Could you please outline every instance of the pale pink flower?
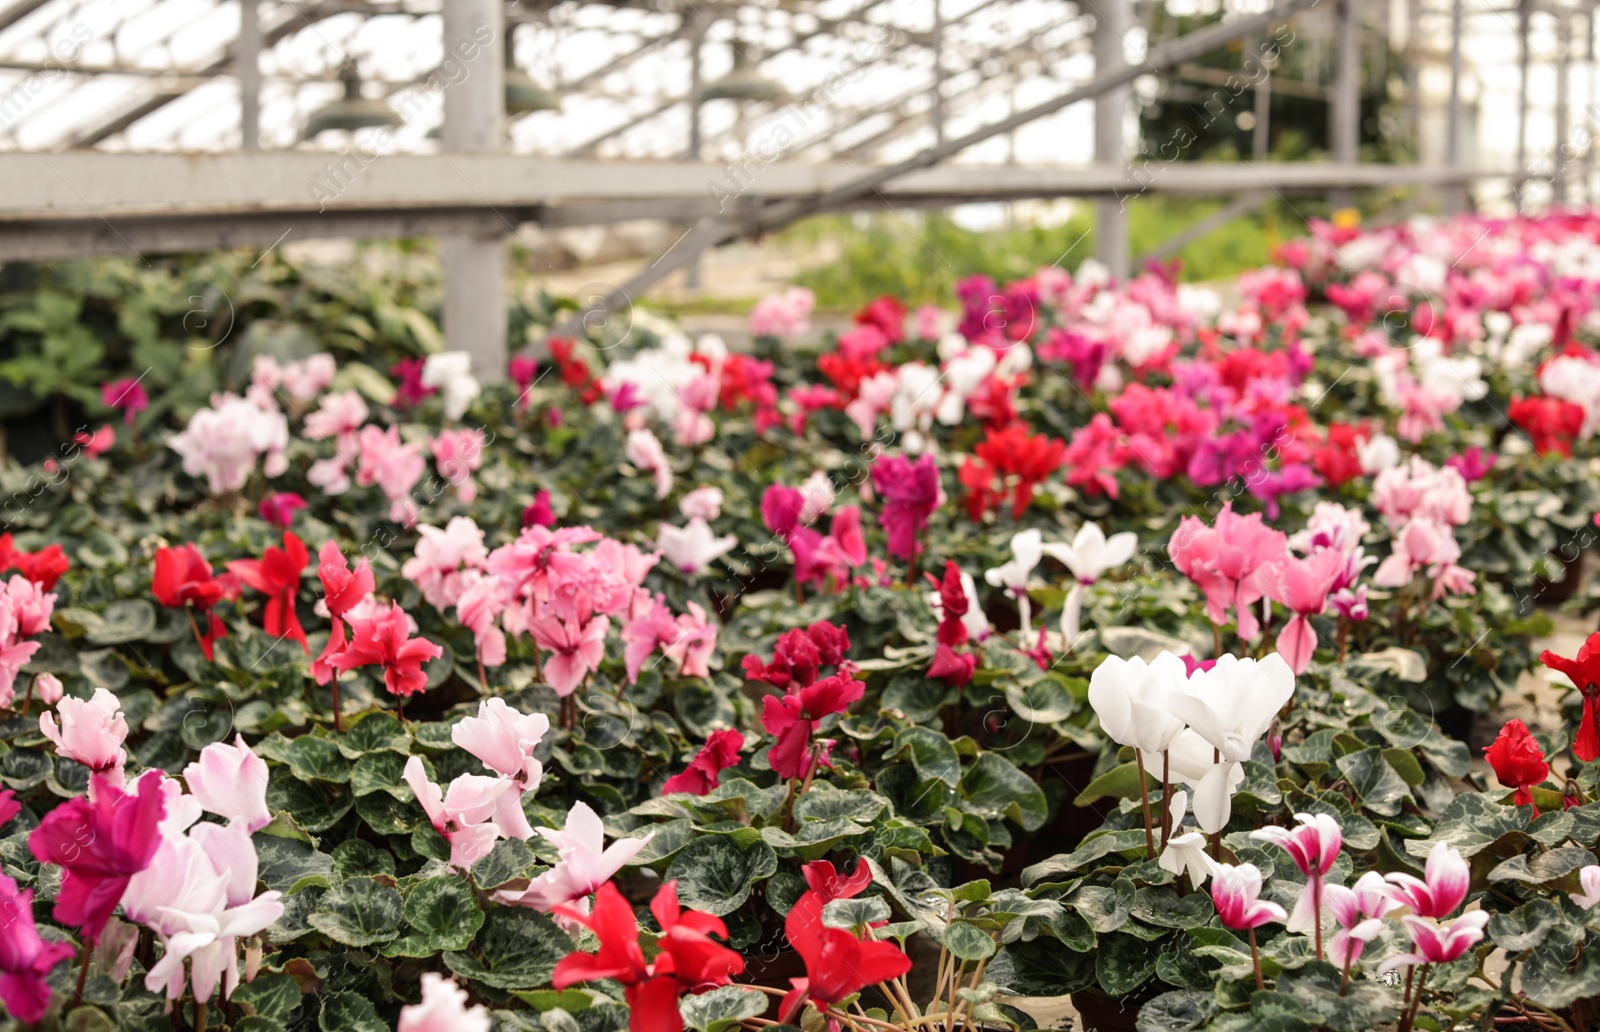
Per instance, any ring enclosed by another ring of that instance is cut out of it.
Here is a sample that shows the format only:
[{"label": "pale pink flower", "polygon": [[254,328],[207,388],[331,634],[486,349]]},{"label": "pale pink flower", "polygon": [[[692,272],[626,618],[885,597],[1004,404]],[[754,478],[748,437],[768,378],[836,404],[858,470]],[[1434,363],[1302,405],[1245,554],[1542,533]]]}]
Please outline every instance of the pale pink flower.
[{"label": "pale pink flower", "polygon": [[625,447],[625,459],[639,470],[654,474],[657,499],[664,498],[671,492],[673,474],[664,449],[656,436],[647,429],[635,429],[628,434]]},{"label": "pale pink flower", "polygon": [[462,502],[471,504],[477,496],[477,488],[471,475],[480,468],[485,446],[484,432],[479,429],[448,429],[440,432],[429,444],[439,476],[451,484]]},{"label": "pale pink flower", "polygon": [[64,685],[54,674],[44,673],[39,675],[35,681],[35,688],[42,703],[47,706],[53,706],[64,697]]},{"label": "pale pink flower", "polygon": [[1350,887],[1328,885],[1323,888],[1323,905],[1338,927],[1329,946],[1329,957],[1336,966],[1342,968],[1358,959],[1365,946],[1381,932],[1384,916],[1399,907],[1382,875],[1370,870]]},{"label": "pale pink flower", "polygon": [[359,393],[351,390],[328,393],[321,401],[320,407],[305,417],[303,429],[305,438],[316,440],[355,434],[367,420],[369,413],[368,406]]},{"label": "pale pink flower", "polygon": [[608,847],[604,846],[604,829],[600,818],[588,805],[580,801],[571,806],[564,829],[536,828],[537,833],[557,848],[559,859],[557,864],[531,880],[524,890],[496,892],[495,899],[499,902],[527,907],[544,912],[585,899],[631,861],[653,837],[653,831],[640,838],[621,838]]},{"label": "pale pink flower", "polygon": [[9,606],[15,618],[15,633],[22,637],[31,637],[49,629],[57,595],[43,590],[39,585],[21,574],[13,574],[5,586],[5,599],[0,601],[0,605]]},{"label": "pale pink flower", "polygon": [[456,605],[458,619],[474,634],[478,659],[488,667],[502,666],[506,659],[506,641],[504,631],[494,622],[510,603],[510,589],[498,578],[475,569],[466,569],[461,574],[461,589]]},{"label": "pale pink flower", "polygon": [[402,444],[396,426],[383,429],[370,425],[363,428],[358,436],[359,464],[355,481],[360,486],[377,485],[391,501],[390,520],[409,526],[418,519],[415,503],[409,494],[427,470],[418,444]]},{"label": "pale pink flower", "polygon": [[489,853],[500,836],[525,840],[533,834],[521,806],[519,788],[511,779],[464,774],[453,780],[445,792],[428,779],[420,758],[413,756],[407,762],[403,775],[436,831],[449,842],[451,849],[449,865],[465,872]]},{"label": "pale pink flower", "polygon": [[69,697],[63,698],[57,706],[61,724],[48,712],[41,713],[39,719],[40,732],[55,745],[59,755],[76,761],[96,772],[114,773],[119,778],[127,757],[123,746],[128,734],[128,727],[117,697],[103,688],[97,688],[89,701]]},{"label": "pale pink flower", "polygon": [[469,994],[452,980],[435,972],[425,972],[420,976],[421,1002],[401,1008],[396,1032],[490,1032],[492,1022],[488,1011],[481,1005],[468,1007]]},{"label": "pale pink flower", "polygon": [[252,833],[270,823],[273,818],[266,802],[268,772],[266,763],[247,746],[241,735],[237,735],[233,746],[220,742],[214,743],[202,749],[198,760],[185,767],[183,775],[190,792],[205,811],[232,821],[237,819]]},{"label": "pale pink flower", "polygon": [[424,525],[417,527],[419,538],[415,555],[402,566],[402,575],[417,585],[423,596],[430,604],[441,611],[457,604],[463,592],[462,570],[480,568],[487,562],[488,552],[483,543],[485,534],[470,517],[458,516],[451,519],[444,529]]},{"label": "pale pink flower", "polygon": [[783,341],[792,341],[810,332],[809,316],[814,307],[815,299],[811,291],[802,287],[789,287],[785,291],[762,298],[752,309],[748,318],[748,328],[753,337],[770,337]]},{"label": "pale pink flower", "polygon": [[1568,894],[1570,899],[1577,905],[1586,910],[1592,909],[1600,900],[1600,865],[1591,864],[1584,867],[1579,871],[1579,876],[1581,892]]},{"label": "pale pink flower", "polygon": [[690,491],[680,500],[679,507],[683,516],[690,519],[697,518],[707,521],[715,520],[720,514],[724,499],[724,495],[721,489],[713,486],[705,486]]},{"label": "pale pink flower", "polygon": [[263,397],[257,392],[246,399],[229,393],[213,395],[210,407],[201,408],[191,418],[184,431],[170,438],[169,446],[182,457],[184,472],[193,477],[205,477],[211,494],[221,494],[240,490],[255,470],[257,461],[264,458],[263,472],[268,478],[282,474],[287,468],[286,449],[288,441],[287,420],[273,403],[269,392]]},{"label": "pale pink flower", "polygon": [[452,741],[477,758],[488,768],[512,780],[523,793],[536,790],[542,777],[542,766],[533,753],[549,728],[549,720],[544,714],[524,714],[512,708],[502,698],[490,698],[480,702],[478,715],[461,720],[452,729]]},{"label": "pale pink flower", "polygon": [[694,517],[682,528],[663,523],[658,528],[657,546],[664,557],[686,574],[693,574],[706,568],[714,560],[737,546],[738,538],[734,535],[715,536],[707,522],[699,517]]}]

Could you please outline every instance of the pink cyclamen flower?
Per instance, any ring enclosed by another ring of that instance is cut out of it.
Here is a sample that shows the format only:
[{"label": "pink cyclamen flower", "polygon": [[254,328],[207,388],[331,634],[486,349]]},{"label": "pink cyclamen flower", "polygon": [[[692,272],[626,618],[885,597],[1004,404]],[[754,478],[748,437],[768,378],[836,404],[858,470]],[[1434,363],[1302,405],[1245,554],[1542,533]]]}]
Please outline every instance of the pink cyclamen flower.
[{"label": "pink cyclamen flower", "polygon": [[86,455],[91,459],[96,458],[112,448],[115,443],[116,437],[114,429],[110,424],[106,424],[92,433],[81,431],[74,434],[73,439],[74,443],[81,447]]},{"label": "pink cyclamen flower", "polygon": [[656,497],[661,500],[670,493],[673,481],[673,472],[661,442],[648,428],[630,431],[626,440],[624,455],[627,461],[639,470],[653,474]]},{"label": "pink cyclamen flower", "polygon": [[403,563],[401,574],[417,585],[424,598],[438,610],[445,610],[457,604],[463,591],[462,568],[480,568],[486,563],[488,552],[484,545],[484,533],[470,516],[452,517],[444,529],[423,525],[417,528],[419,539],[414,557]]},{"label": "pink cyclamen flower", "polygon": [[471,504],[477,498],[477,488],[472,479],[473,472],[480,468],[486,443],[484,432],[479,429],[458,428],[442,430],[429,444],[438,475],[456,488],[456,493],[463,503]]},{"label": "pink cyclamen flower", "polygon": [[307,507],[305,499],[297,493],[289,492],[274,492],[263,497],[258,508],[258,513],[262,519],[277,528],[286,529],[291,526],[296,512]]},{"label": "pink cyclamen flower", "polygon": [[604,641],[610,622],[607,616],[596,616],[585,622],[565,620],[552,615],[543,615],[530,620],[528,629],[539,648],[547,653],[543,666],[544,675],[551,688],[562,698],[571,695],[590,672],[597,670],[604,655]]},{"label": "pink cyclamen flower", "polygon": [[1464,955],[1483,938],[1485,927],[1491,916],[1487,911],[1477,910],[1462,915],[1450,921],[1442,921],[1413,914],[1403,916],[1401,920],[1412,937],[1413,951],[1392,956],[1384,960],[1379,967],[1379,973],[1401,967],[1410,967],[1422,964],[1441,964],[1453,962]]},{"label": "pink cyclamen flower", "polygon": [[689,491],[680,501],[679,508],[685,518],[693,519],[697,517],[708,522],[719,517],[724,500],[724,495],[721,488],[706,486]]},{"label": "pink cyclamen flower", "polygon": [[141,778],[136,795],[126,795],[114,785],[100,784],[93,797],[72,798],[52,809],[29,835],[29,849],[38,861],[60,865],[64,871],[52,914],[61,923],[78,927],[87,942],[96,942],[132,878],[149,865],[161,841],[160,825],[166,810],[165,792],[159,777]]},{"label": "pink cyclamen flower", "polygon": [[53,706],[64,697],[64,687],[61,681],[55,675],[46,673],[39,675],[35,681],[35,687],[42,703],[47,706]]},{"label": "pink cyclamen flower", "polygon": [[1264,586],[1268,595],[1295,614],[1285,625],[1277,637],[1276,648],[1298,676],[1309,667],[1316,645],[1316,637],[1309,618],[1321,614],[1326,608],[1329,595],[1346,570],[1346,556],[1336,549],[1326,548],[1314,552],[1304,559],[1286,553],[1263,569]]},{"label": "pink cyclamen flower", "polygon": [[429,779],[419,757],[412,756],[407,762],[403,775],[435,829],[450,845],[449,866],[466,872],[493,849],[494,844],[501,835],[525,841],[533,832],[521,807],[521,795],[515,783],[505,778],[463,774],[454,779],[445,791]]},{"label": "pink cyclamen flower", "polygon": [[[498,902],[549,912],[558,906],[583,900],[608,881],[637,855],[654,835],[653,831],[640,838],[620,838],[607,848],[604,844],[604,830],[600,817],[581,800],[571,806],[564,829],[540,827],[535,831],[556,848],[560,858],[556,865],[532,879],[525,889],[518,891],[501,891],[494,895]],[[587,913],[587,905],[579,908]]]},{"label": "pink cyclamen flower", "polygon": [[126,424],[132,425],[138,414],[149,407],[149,397],[137,379],[125,379],[102,384],[102,402],[106,407],[121,410]]},{"label": "pink cyclamen flower", "polygon": [[1457,850],[1443,841],[1434,845],[1426,860],[1423,880],[1402,872],[1391,872],[1385,877],[1394,886],[1395,899],[1421,917],[1443,918],[1454,912],[1463,902],[1467,893],[1470,879],[1470,866]]},{"label": "pink cyclamen flower", "polygon": [[96,772],[109,775],[115,783],[120,783],[122,768],[127,759],[123,745],[128,735],[128,728],[117,697],[103,688],[97,688],[89,701],[70,697],[62,699],[58,706],[60,725],[50,712],[41,713],[39,719],[40,732],[55,744],[58,755],[78,762]]},{"label": "pink cyclamen flower", "polygon": [[683,793],[701,796],[718,787],[721,772],[737,764],[744,744],[743,734],[739,730],[723,729],[712,733],[686,770],[667,779],[661,789],[661,795]]},{"label": "pink cyclamen flower", "polygon": [[488,768],[516,783],[522,793],[536,790],[542,778],[542,765],[534,756],[534,751],[550,727],[549,719],[543,714],[524,714],[512,708],[502,698],[490,698],[480,702],[478,715],[461,720],[452,729],[452,742],[477,758]]},{"label": "pink cyclamen flower", "polygon": [[424,972],[420,978],[421,1002],[401,1008],[396,1032],[490,1032],[492,1022],[488,1010],[480,1004],[468,1008],[469,994],[451,979],[434,972]]},{"label": "pink cyclamen flower", "polygon": [[8,788],[0,791],[0,826],[6,825],[21,812],[22,805],[15,798],[14,790]]},{"label": "pink cyclamen flower", "polygon": [[235,744],[231,746],[223,742],[214,743],[202,749],[198,761],[185,766],[183,776],[190,792],[205,811],[231,821],[238,820],[251,834],[272,822],[272,814],[267,805],[268,771],[266,763],[247,746],[241,735],[236,735]]},{"label": "pink cyclamen flower", "polygon": [[1210,891],[1219,916],[1226,927],[1236,930],[1252,929],[1273,921],[1283,922],[1287,916],[1282,907],[1272,902],[1259,899],[1263,881],[1261,872],[1254,864],[1241,865],[1217,864]]},{"label": "pink cyclamen flower", "polygon": [[25,1024],[32,1024],[42,1020],[52,996],[47,976],[57,963],[75,952],[71,942],[46,942],[40,935],[34,920],[32,906],[33,890],[21,890],[10,876],[0,875],[0,1000],[13,1018]]},{"label": "pink cyclamen flower", "polygon": [[712,562],[738,545],[739,541],[736,535],[716,536],[704,518],[697,516],[690,519],[684,528],[662,523],[658,528],[657,547],[664,557],[684,573],[692,575],[706,568]]},{"label": "pink cyclamen flower", "polygon": [[1384,916],[1401,906],[1393,897],[1392,890],[1381,874],[1369,870],[1350,887],[1329,885],[1324,887],[1323,905],[1338,927],[1329,946],[1329,957],[1336,966],[1342,968],[1355,962],[1367,944],[1381,932]]},{"label": "pink cyclamen flower", "polygon": [[1251,839],[1280,845],[1309,880],[1286,923],[1287,929],[1292,932],[1307,931],[1315,926],[1321,907],[1323,880],[1336,861],[1342,845],[1342,832],[1336,819],[1332,815],[1300,813],[1295,815],[1301,826],[1295,828],[1267,827],[1251,832]]},{"label": "pink cyclamen flower", "polygon": [[903,455],[883,456],[876,461],[871,470],[873,485],[886,501],[878,519],[888,534],[888,551],[897,558],[910,560],[923,550],[920,538],[932,514],[943,501],[938,468],[932,455],[924,454],[914,462]]}]

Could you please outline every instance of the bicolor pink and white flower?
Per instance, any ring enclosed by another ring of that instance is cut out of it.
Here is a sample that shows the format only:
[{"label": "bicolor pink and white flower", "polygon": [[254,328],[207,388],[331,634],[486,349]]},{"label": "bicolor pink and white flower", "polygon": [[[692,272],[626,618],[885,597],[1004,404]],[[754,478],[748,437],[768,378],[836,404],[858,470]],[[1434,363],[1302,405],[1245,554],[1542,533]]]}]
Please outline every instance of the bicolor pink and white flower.
[{"label": "bicolor pink and white flower", "polygon": [[572,804],[563,829],[540,827],[535,831],[557,849],[559,860],[554,866],[534,878],[522,890],[503,890],[494,894],[497,901],[548,912],[558,906],[576,903],[581,912],[588,913],[587,897],[634,859],[655,834],[652,830],[642,837],[620,837],[608,847],[604,843],[605,833],[600,817],[582,801]]},{"label": "bicolor pink and white flower", "polygon": [[1445,918],[1459,908],[1467,895],[1470,879],[1470,867],[1458,850],[1443,841],[1433,846],[1426,860],[1423,880],[1404,872],[1391,872],[1386,877],[1393,887],[1394,898],[1417,915],[1428,918]]},{"label": "bicolor pink and white flower", "polygon": [[1297,813],[1298,828],[1266,827],[1252,832],[1250,837],[1255,840],[1273,843],[1283,848],[1308,881],[1285,925],[1290,932],[1306,931],[1314,928],[1321,910],[1324,880],[1336,861],[1342,845],[1342,832],[1336,818],[1328,814]]},{"label": "bicolor pink and white flower", "polygon": [[1323,907],[1337,927],[1329,946],[1329,957],[1336,966],[1343,968],[1358,960],[1366,944],[1375,939],[1382,930],[1384,917],[1401,906],[1393,897],[1393,891],[1382,875],[1370,870],[1364,874],[1351,886],[1326,885],[1323,890]]},{"label": "bicolor pink and white flower", "polygon": [[1211,893],[1219,917],[1227,928],[1238,930],[1249,930],[1271,922],[1284,922],[1287,916],[1282,907],[1270,901],[1260,899],[1263,882],[1261,871],[1255,865],[1246,863],[1241,865],[1217,864],[1212,881]]}]

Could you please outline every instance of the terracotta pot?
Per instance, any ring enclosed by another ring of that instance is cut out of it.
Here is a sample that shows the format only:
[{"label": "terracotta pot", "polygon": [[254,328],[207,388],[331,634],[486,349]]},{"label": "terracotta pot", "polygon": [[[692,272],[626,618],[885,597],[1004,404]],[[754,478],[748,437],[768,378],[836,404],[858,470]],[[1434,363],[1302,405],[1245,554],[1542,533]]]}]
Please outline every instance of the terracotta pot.
[{"label": "terracotta pot", "polygon": [[1098,993],[1085,991],[1071,994],[1071,1000],[1080,1017],[1079,1025],[1086,1032],[1135,1032],[1137,1017],[1144,1001],[1137,998],[1121,1000],[1115,1000]]}]

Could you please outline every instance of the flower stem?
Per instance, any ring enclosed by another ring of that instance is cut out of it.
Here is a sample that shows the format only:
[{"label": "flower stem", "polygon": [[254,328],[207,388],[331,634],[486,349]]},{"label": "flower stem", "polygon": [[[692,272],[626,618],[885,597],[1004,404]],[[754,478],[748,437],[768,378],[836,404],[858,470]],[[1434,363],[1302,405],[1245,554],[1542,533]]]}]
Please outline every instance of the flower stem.
[{"label": "flower stem", "polygon": [[1415,994],[1410,1001],[1410,1005],[1404,1013],[1399,1028],[1399,1032],[1412,1032],[1420,1007],[1424,988],[1429,972],[1429,965],[1423,964],[1416,980]]},{"label": "flower stem", "polygon": [[1347,993],[1353,962],[1355,958],[1355,954],[1353,949],[1347,950],[1346,960],[1343,967],[1340,992],[1340,996],[1345,996]]},{"label": "flower stem", "polygon": [[1248,937],[1254,970],[1257,990],[1264,990],[1265,986],[1259,955],[1255,928],[1251,927],[1248,931]]},{"label": "flower stem", "polygon": [[205,643],[194,614],[192,606],[186,603],[185,610],[189,622],[197,645],[201,650],[203,655],[205,652]]},{"label": "flower stem", "polygon": [[207,1001],[196,999],[194,1005],[194,1032],[205,1032],[207,1020]]},{"label": "flower stem", "polygon": [[94,947],[92,943],[86,941],[82,951],[73,1000],[68,1009],[83,1002],[86,983]]},{"label": "flower stem", "polygon": [[1147,849],[1147,859],[1152,859],[1156,856],[1153,830],[1151,809],[1147,790],[1144,785],[1145,772],[1141,749],[1135,749],[1137,773],[1141,781],[1141,800]]},{"label": "flower stem", "polygon": [[1323,932],[1321,917],[1322,889],[1322,876],[1318,874],[1312,877],[1312,894],[1313,914],[1315,926],[1315,952],[1316,958],[1319,962],[1324,959]]},{"label": "flower stem", "polygon": [[334,729],[336,733],[342,733],[342,727],[338,683],[340,671],[335,671],[330,681],[331,697],[331,704]]},{"label": "flower stem", "polygon": [[1164,850],[1170,834],[1171,814],[1170,800],[1171,794],[1170,765],[1170,750],[1162,750],[1162,794],[1161,817],[1161,845]]}]

